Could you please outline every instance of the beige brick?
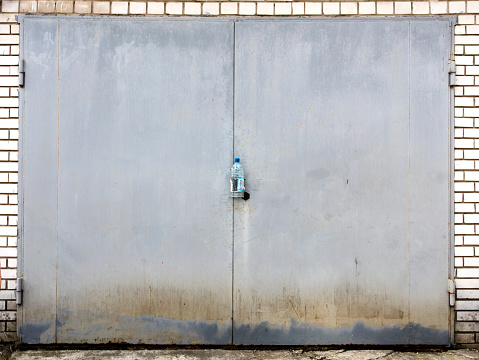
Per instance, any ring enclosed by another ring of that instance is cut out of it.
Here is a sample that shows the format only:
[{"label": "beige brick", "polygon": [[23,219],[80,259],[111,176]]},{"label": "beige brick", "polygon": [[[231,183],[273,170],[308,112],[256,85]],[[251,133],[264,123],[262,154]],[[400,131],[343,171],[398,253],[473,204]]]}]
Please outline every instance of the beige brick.
[{"label": "beige brick", "polygon": [[110,12],[110,2],[104,1],[94,1],[93,4],[93,13],[98,14],[109,14]]},{"label": "beige brick", "polygon": [[464,1],[450,1],[449,4],[449,13],[454,14],[466,13],[465,12],[465,10],[466,6]]},{"label": "beige brick", "polygon": [[340,6],[340,10],[341,14],[346,15],[351,15],[358,14],[358,6],[356,2],[341,2]]},{"label": "beige brick", "polygon": [[454,29],[454,33],[457,35],[462,35],[466,34],[466,26],[464,25],[456,25]]},{"label": "beige brick", "polygon": [[239,14],[242,15],[255,15],[256,13],[256,4],[252,2],[241,2],[243,3],[239,3]]},{"label": "beige brick", "polygon": [[119,15],[123,15],[128,14],[128,2],[117,1],[113,1],[111,4],[111,14]]},{"label": "beige brick", "polygon": [[0,24],[0,34],[10,34],[10,25],[6,24]]},{"label": "beige brick", "polygon": [[9,13],[17,13],[19,10],[19,1],[7,0],[3,0],[2,3],[2,12]]},{"label": "beige brick", "polygon": [[375,2],[359,2],[359,14],[364,15],[375,14],[376,12],[376,6]]},{"label": "beige brick", "polygon": [[475,35],[468,35],[466,36],[455,36],[455,42],[456,44],[471,45],[478,45],[479,43],[479,36]]},{"label": "beige brick", "polygon": [[91,1],[75,1],[74,6],[74,12],[80,14],[86,14],[91,13]]},{"label": "beige brick", "polygon": [[395,14],[403,15],[406,14],[411,14],[411,2],[395,2],[394,5],[394,10]]},{"label": "beige brick", "polygon": [[73,1],[57,1],[56,6],[57,13],[73,13]]},{"label": "beige brick", "polygon": [[238,12],[238,3],[224,2],[222,3],[221,4],[221,14],[226,15],[236,15]]},{"label": "beige brick", "polygon": [[292,9],[293,15],[304,15],[305,13],[305,3],[303,2],[293,2],[292,5]]},{"label": "beige brick", "polygon": [[291,15],[292,13],[292,7],[291,3],[275,3],[275,15]]},{"label": "beige brick", "polygon": [[191,2],[185,2],[185,7],[184,11],[185,15],[201,15],[201,3]]},{"label": "beige brick", "polygon": [[272,3],[257,3],[257,14],[260,15],[274,15],[274,4]]},{"label": "beige brick", "polygon": [[431,3],[430,1],[430,6],[431,14],[447,14],[447,5],[448,5],[447,1],[432,1]]},{"label": "beige brick", "polygon": [[377,5],[377,14],[387,15],[388,14],[393,14],[393,3],[391,2],[378,2]]},{"label": "beige brick", "polygon": [[130,2],[130,9],[129,13],[132,14],[136,15],[141,14],[146,14],[146,2]]},{"label": "beige brick", "polygon": [[38,1],[38,12],[43,13],[54,13],[55,11],[55,1]]},{"label": "beige brick", "polygon": [[162,2],[148,2],[147,5],[147,13],[152,15],[155,14],[155,15],[160,14],[158,15],[164,14],[164,3]]},{"label": "beige brick", "polygon": [[322,4],[320,3],[306,2],[305,5],[304,11],[306,15],[318,15],[322,14]]},{"label": "beige brick", "polygon": [[455,336],[455,342],[459,344],[463,344],[474,343],[475,341],[474,333],[456,333]]},{"label": "beige brick", "polygon": [[167,2],[166,5],[166,14],[173,15],[182,15],[183,9],[183,4],[180,2]]},{"label": "beige brick", "polygon": [[23,13],[36,13],[37,11],[37,1],[21,1],[20,4],[20,12]]},{"label": "beige brick", "polygon": [[206,15],[219,15],[219,3],[204,3],[203,6],[203,14]]}]

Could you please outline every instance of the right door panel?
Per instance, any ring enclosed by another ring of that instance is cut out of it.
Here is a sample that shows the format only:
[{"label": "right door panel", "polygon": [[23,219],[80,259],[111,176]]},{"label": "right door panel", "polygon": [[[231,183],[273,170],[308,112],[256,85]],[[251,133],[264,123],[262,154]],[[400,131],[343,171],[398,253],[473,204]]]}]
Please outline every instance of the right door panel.
[{"label": "right door panel", "polygon": [[449,127],[449,89],[447,81],[447,62],[450,52],[450,19],[417,21],[238,21],[235,30],[235,156],[240,157],[245,168],[247,190],[252,194],[249,201],[235,199],[234,222],[234,269],[233,292],[234,322],[233,343],[241,344],[449,344],[449,312],[447,288],[450,238]]}]

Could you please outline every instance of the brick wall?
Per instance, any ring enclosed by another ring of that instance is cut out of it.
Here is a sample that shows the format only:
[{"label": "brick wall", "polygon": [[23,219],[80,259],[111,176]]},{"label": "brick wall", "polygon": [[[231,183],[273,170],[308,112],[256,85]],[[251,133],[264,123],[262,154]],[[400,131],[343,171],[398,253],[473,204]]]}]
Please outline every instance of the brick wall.
[{"label": "brick wall", "polygon": [[113,1],[23,1],[3,0],[0,18],[0,261],[2,278],[0,296],[0,340],[10,340],[15,338],[16,323],[15,286],[17,257],[16,240],[18,164],[18,82],[19,27],[13,16],[18,13],[63,14],[166,16],[170,15],[201,16],[205,15],[274,16],[306,15],[317,16],[351,16],[458,15],[458,20],[455,29],[455,47],[457,83],[455,87],[455,224],[456,306],[456,343],[479,347],[479,1],[343,1],[339,2],[333,1],[244,1],[234,2],[204,1],[177,2]]}]

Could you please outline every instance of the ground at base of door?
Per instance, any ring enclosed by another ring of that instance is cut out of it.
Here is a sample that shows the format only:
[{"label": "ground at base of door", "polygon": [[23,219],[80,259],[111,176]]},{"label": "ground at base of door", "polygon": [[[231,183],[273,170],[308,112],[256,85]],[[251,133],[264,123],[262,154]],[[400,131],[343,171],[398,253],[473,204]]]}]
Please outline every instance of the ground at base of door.
[{"label": "ground at base of door", "polygon": [[[204,360],[208,359],[217,360],[223,359],[230,360],[332,360],[410,360],[416,359],[425,360],[464,360],[479,359],[479,351],[470,349],[425,351],[414,352],[410,351],[378,350],[339,350],[317,351],[293,350],[233,350],[211,349],[196,349],[192,350],[186,349],[165,350],[160,350],[28,350],[24,351],[18,350],[11,353],[11,360],[87,360],[111,360],[115,359],[128,360]],[[0,360],[8,359],[3,357],[1,353]]]}]

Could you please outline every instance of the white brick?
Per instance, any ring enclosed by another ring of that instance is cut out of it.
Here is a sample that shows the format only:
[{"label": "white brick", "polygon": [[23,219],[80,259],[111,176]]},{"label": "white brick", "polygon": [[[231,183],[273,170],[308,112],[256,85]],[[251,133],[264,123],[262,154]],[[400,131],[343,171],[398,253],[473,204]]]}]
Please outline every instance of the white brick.
[{"label": "white brick", "polygon": [[318,2],[306,2],[305,5],[305,14],[308,15],[318,15],[322,14],[322,4]]},{"label": "white brick", "polygon": [[9,134],[10,139],[18,139],[19,137],[19,131],[17,130],[11,130],[10,129]]},{"label": "white brick", "polygon": [[464,25],[456,25],[454,31],[455,34],[458,35],[465,35],[466,33],[466,26]]},{"label": "white brick", "polygon": [[465,25],[467,34],[479,34],[479,25],[467,25],[466,27]]},{"label": "white brick", "polygon": [[477,235],[468,235],[463,237],[463,244],[466,245],[479,245],[479,236]]},{"label": "white brick", "polygon": [[74,4],[74,12],[80,14],[86,14],[91,13],[91,1],[75,1]]},{"label": "white brick", "polygon": [[4,215],[7,214],[18,214],[18,206],[14,205],[0,205],[0,214]]},{"label": "white brick", "polygon": [[430,8],[431,14],[447,14],[447,8],[448,2],[446,1],[434,1],[430,2]]},{"label": "white brick", "polygon": [[[4,45],[5,44],[11,44],[15,45],[19,44],[19,35],[0,35],[0,44]],[[3,86],[2,84],[1,86]],[[18,86],[18,83],[17,84]]]},{"label": "white brick", "polygon": [[[463,214],[455,214],[454,217],[455,220],[454,221],[455,224],[462,224],[464,222],[463,219]],[[455,245],[462,245],[462,243],[458,244],[460,243],[455,242]],[[460,237],[455,237],[458,238]]]},{"label": "white brick", "polygon": [[8,225],[13,226],[17,226],[18,222],[18,216],[8,216]]},{"label": "white brick", "polygon": [[[455,305],[456,310],[479,310],[479,301],[469,300],[470,301],[465,300],[461,300],[456,302],[456,307]],[[472,281],[476,281],[475,279],[471,279]],[[456,281],[459,280],[458,278]]]},{"label": "white brick", "polygon": [[225,2],[221,3],[221,14],[226,15],[236,15],[238,12],[238,8],[237,3],[236,3]]},{"label": "white brick", "polygon": [[[130,2],[130,14],[146,14],[146,2]],[[200,12],[201,14],[201,11]]]},{"label": "white brick", "polygon": [[456,148],[474,148],[474,139],[455,139],[454,143]]},{"label": "white brick", "polygon": [[9,203],[12,204],[17,204],[18,202],[18,198],[17,200],[18,196],[16,195],[9,195]]},{"label": "white brick", "polygon": [[456,258],[454,259],[455,267],[462,267],[463,265],[463,258],[461,257]]},{"label": "white brick", "polygon": [[173,15],[182,15],[183,9],[183,4],[180,2],[167,2],[166,5],[166,14]]},{"label": "white brick", "polygon": [[[455,39],[455,43],[457,44],[470,45],[474,45],[479,44],[479,36],[475,35],[459,35],[454,37]],[[443,3],[435,2],[434,4],[444,4],[448,5],[445,3]],[[432,5],[433,3],[431,3],[431,7]]]},{"label": "white brick", "polygon": [[473,65],[474,57],[472,56],[456,56],[455,59],[456,65]]},{"label": "white brick", "polygon": [[11,34],[19,34],[20,29],[20,25],[16,24],[12,24],[11,27]]},{"label": "white brick", "polygon": [[[464,217],[464,221],[466,224],[477,223],[475,224],[479,223],[479,214],[465,214]],[[468,255],[463,255],[466,256]]]},{"label": "white brick", "polygon": [[[464,151],[462,150],[455,150],[454,153],[455,154],[454,157],[456,159],[464,159]],[[462,175],[464,174],[461,172],[455,172],[455,176],[455,180],[463,180]],[[460,173],[461,177],[462,178],[457,178],[456,176],[459,176]]]},{"label": "white brick", "polygon": [[466,66],[466,75],[479,75],[479,66]]},{"label": "white brick", "polygon": [[464,158],[467,159],[479,159],[479,150],[464,150]]},{"label": "white brick", "polygon": [[477,257],[464,257],[463,259],[464,263],[464,267],[478,267],[479,265],[479,258]]},{"label": "white brick", "polygon": [[455,169],[458,170],[472,170],[476,167],[473,166],[475,165],[473,161],[461,160],[456,160],[455,163]]},{"label": "white brick", "polygon": [[10,112],[9,116],[12,117],[18,118],[18,108],[13,108],[9,109],[10,111]]},{"label": "white brick", "polygon": [[454,199],[455,203],[459,203],[463,201],[463,193],[454,193]]},{"label": "white brick", "polygon": [[11,290],[3,290],[1,291],[0,292],[0,300],[14,300],[15,298],[15,291]]},{"label": "white brick", "polygon": [[467,1],[467,12],[470,13],[479,13],[479,1]]},{"label": "white brick", "polygon": [[395,14],[411,14],[411,3],[409,2],[395,2],[394,5],[395,10]]},{"label": "white brick", "polygon": [[474,106],[474,98],[466,97],[459,97],[455,99],[455,106],[467,107],[471,107]]},{"label": "white brick", "polygon": [[274,15],[274,4],[272,3],[257,3],[257,14],[260,15]]},{"label": "white brick", "polygon": [[38,1],[38,12],[43,13],[54,13],[55,11],[55,1],[51,1],[47,0],[49,1]]},{"label": "white brick", "polygon": [[470,192],[474,191],[474,183],[470,182],[457,182],[454,184],[454,188],[456,192]]},{"label": "white brick", "polygon": [[429,14],[429,1],[424,1],[418,2],[414,1],[412,5],[413,9],[413,14]]},{"label": "white brick", "polygon": [[464,137],[469,138],[479,138],[479,129],[466,129],[468,128],[464,129]]},{"label": "white brick", "polygon": [[457,277],[460,278],[479,278],[479,268],[460,268],[462,269],[457,269]]},{"label": "white brick", "polygon": [[457,181],[464,181],[464,171],[455,171],[454,174],[454,180]]},{"label": "white brick", "polygon": [[[465,290],[460,289],[456,290],[456,295],[458,299],[478,299],[479,297],[479,290]],[[463,270],[467,270],[465,269],[460,269]]]},{"label": "white brick", "polygon": [[456,312],[457,320],[460,321],[474,321],[479,320],[479,312],[463,311],[458,311]]},{"label": "white brick", "polygon": [[7,259],[7,263],[9,268],[17,268],[17,259]]},{"label": "white brick", "polygon": [[293,2],[292,5],[292,9],[293,15],[304,15],[305,13],[305,3],[303,2]]},{"label": "white brick", "polygon": [[340,7],[341,14],[348,15],[354,14],[358,14],[358,6],[356,2],[341,2]]},{"label": "white brick", "polygon": [[17,185],[15,184],[0,184],[0,193],[5,194],[16,194],[17,192]]},{"label": "white brick", "polygon": [[147,5],[147,13],[150,14],[155,15],[159,15],[164,14],[164,3],[162,2],[148,2]]},{"label": "white brick", "polygon": [[323,14],[326,15],[339,15],[340,13],[340,7],[339,2],[324,2],[323,5]]},{"label": "white brick", "polygon": [[463,1],[449,1],[449,13],[452,14],[456,14],[465,13],[465,7],[466,9],[465,2]]},{"label": "white brick", "polygon": [[479,202],[479,194],[477,193],[465,193],[463,194],[464,198],[464,202],[471,203],[475,203]]},{"label": "white brick", "polygon": [[219,3],[204,3],[203,6],[203,14],[206,15],[219,15]]},{"label": "white brick", "polygon": [[201,3],[189,2],[185,2],[185,7],[184,11],[185,15],[201,15]]},{"label": "white brick", "polygon": [[467,96],[478,96],[479,94],[479,87],[466,86],[465,88],[464,86],[464,95]]},{"label": "white brick", "polygon": [[462,96],[464,95],[463,91],[463,87],[459,86],[454,86],[454,95],[457,96]]},{"label": "white brick", "polygon": [[393,3],[391,2],[377,2],[377,14],[393,14]]},{"label": "white brick", "polygon": [[18,173],[10,173],[8,174],[9,178],[9,183],[18,183]]},{"label": "white brick", "polygon": [[359,2],[359,14],[364,15],[371,15],[376,13],[376,6],[375,2]]},{"label": "white brick", "polygon": [[291,3],[275,3],[275,15],[291,15],[292,13],[292,8]]},{"label": "white brick", "polygon": [[0,226],[0,236],[17,236],[17,227],[9,226]]},{"label": "white brick", "polygon": [[37,11],[37,1],[21,1],[20,4],[20,12],[23,13],[36,13]]},{"label": "white brick", "polygon": [[256,3],[252,2],[241,2],[243,3],[239,3],[239,14],[242,15],[254,15],[256,12]]},{"label": "white brick", "polygon": [[464,180],[469,181],[479,181],[479,171],[465,171],[464,174]]},{"label": "white brick", "polygon": [[111,4],[111,14],[118,15],[123,15],[128,14],[128,2],[124,1],[113,1]]},{"label": "white brick", "polygon": [[455,233],[458,234],[474,234],[474,225],[456,225],[455,228]]},{"label": "white brick", "polygon": [[464,46],[464,50],[465,54],[472,55],[478,55],[479,53],[479,46],[469,45],[468,46]]},{"label": "white brick", "polygon": [[2,3],[2,12],[9,13],[17,13],[19,10],[19,1],[5,0],[3,0]]},{"label": "white brick", "polygon": [[469,256],[474,256],[474,248],[472,247],[455,247],[455,256],[462,256],[460,257]]},{"label": "white brick", "polygon": [[17,245],[17,237],[8,237],[8,246],[11,247],[16,247]]},{"label": "white brick", "polygon": [[464,54],[464,46],[460,45],[455,45],[454,48],[454,52],[456,55],[460,55]]},{"label": "white brick", "polygon": [[454,129],[454,137],[457,138],[462,138],[464,133],[464,129],[458,128],[456,129]]}]

